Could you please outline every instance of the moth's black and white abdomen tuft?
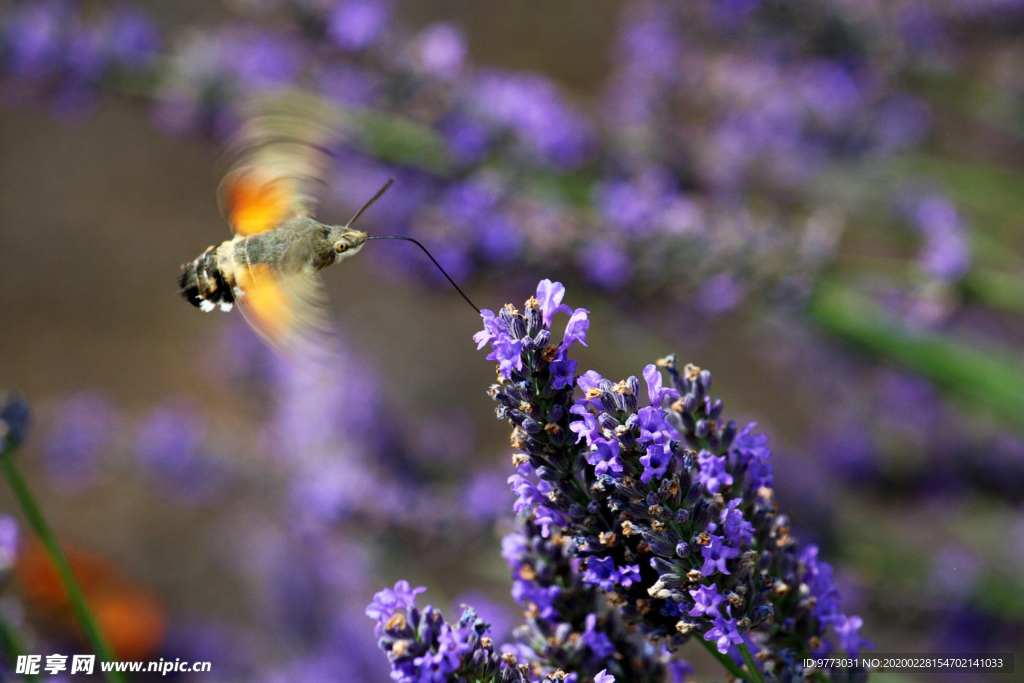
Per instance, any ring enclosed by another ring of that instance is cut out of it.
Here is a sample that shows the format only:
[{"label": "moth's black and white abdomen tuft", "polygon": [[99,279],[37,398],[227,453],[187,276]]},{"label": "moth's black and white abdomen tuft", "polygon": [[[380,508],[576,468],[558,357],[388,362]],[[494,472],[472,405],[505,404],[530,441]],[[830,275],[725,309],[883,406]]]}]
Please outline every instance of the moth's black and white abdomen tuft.
[{"label": "moth's black and white abdomen tuft", "polygon": [[212,311],[218,305],[222,311],[231,311],[234,301],[234,296],[231,288],[219,268],[217,251],[212,247],[192,262],[183,264],[179,281],[179,294],[193,305],[207,312]]}]

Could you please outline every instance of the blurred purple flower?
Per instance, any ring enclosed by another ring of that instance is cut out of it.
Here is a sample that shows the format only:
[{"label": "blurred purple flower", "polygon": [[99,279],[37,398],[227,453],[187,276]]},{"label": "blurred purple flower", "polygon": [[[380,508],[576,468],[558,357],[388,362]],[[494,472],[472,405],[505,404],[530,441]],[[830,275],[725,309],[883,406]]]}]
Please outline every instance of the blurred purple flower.
[{"label": "blurred purple flower", "polygon": [[658,7],[649,5],[643,8],[649,12],[647,16],[629,22],[621,32],[618,41],[617,49],[623,64],[635,78],[646,78],[655,77],[667,79],[673,78],[678,74],[680,53],[680,36],[673,30],[671,18],[658,11]]},{"label": "blurred purple flower", "polygon": [[0,514],[0,580],[2,580],[7,572],[13,567],[18,555],[19,535],[19,529],[16,521],[12,516],[5,514]]},{"label": "blurred purple flower", "polygon": [[160,37],[154,24],[148,15],[136,8],[120,8],[114,12],[111,22],[109,40],[111,54],[118,65],[129,70],[143,70],[151,67],[158,57],[160,48]]},{"label": "blurred purple flower", "polygon": [[51,480],[60,486],[72,488],[84,488],[94,483],[99,473],[100,459],[104,450],[110,446],[114,436],[117,416],[114,409],[107,400],[98,394],[90,392],[82,392],[63,401],[55,409],[53,428],[48,438],[43,457],[47,472]]},{"label": "blurred purple flower", "polygon": [[390,18],[390,11],[387,3],[382,0],[343,0],[332,9],[328,22],[327,32],[330,37],[338,47],[350,52],[365,50],[378,42],[386,29]]},{"label": "blurred purple flower", "polygon": [[291,84],[295,81],[301,68],[302,56],[297,46],[284,38],[266,33],[257,33],[250,35],[242,35],[234,38],[227,53],[233,72],[242,83],[253,88],[273,88]]},{"label": "blurred purple flower", "polygon": [[540,75],[497,72],[492,71],[477,78],[471,90],[474,103],[480,114],[516,132],[519,137],[537,156],[539,161],[561,168],[575,168],[582,164],[586,157],[591,139],[591,131],[584,118],[566,105],[561,94],[552,82]]},{"label": "blurred purple flower", "polygon": [[629,257],[622,249],[607,241],[594,241],[584,247],[578,258],[578,264],[590,282],[605,289],[613,290],[622,288],[632,279],[632,267]]},{"label": "blurred purple flower", "polygon": [[731,274],[722,273],[710,277],[702,283],[696,297],[696,301],[699,307],[704,311],[711,314],[723,313],[736,307],[742,300],[744,295],[743,288]]},{"label": "blurred purple flower", "polygon": [[903,93],[896,93],[882,102],[873,127],[882,152],[897,151],[916,145],[923,140],[929,129],[932,121],[931,109],[927,103],[913,96]]},{"label": "blurred purple flower", "polygon": [[488,472],[481,472],[470,479],[464,487],[462,494],[463,509],[472,518],[480,521],[489,522],[508,516],[511,511],[511,504],[513,499],[506,481],[507,477],[504,473]]},{"label": "blurred purple flower", "polygon": [[40,2],[26,3],[20,4],[14,11],[13,17],[8,23],[4,34],[7,68],[17,76],[23,78],[38,78],[59,66],[63,48],[62,42],[65,23],[69,19],[71,7],[70,3],[62,0],[45,0]]},{"label": "blurred purple flower", "polygon": [[939,280],[954,281],[966,273],[970,266],[970,251],[967,239],[967,228],[954,204],[944,196],[936,194],[925,197],[912,210],[911,218],[914,225],[922,234],[925,240],[924,249],[920,256],[921,265],[925,272]]},{"label": "blurred purple flower", "polygon": [[318,90],[329,98],[346,106],[359,107],[370,107],[377,103],[379,86],[374,75],[354,65],[342,63],[332,63],[324,67],[318,76],[317,83]]},{"label": "blurred purple flower", "polygon": [[481,162],[486,156],[490,147],[490,138],[487,128],[477,120],[466,116],[454,115],[445,120],[440,126],[440,130],[448,145],[449,154],[456,163],[469,166]]},{"label": "blurred purple flower", "polygon": [[222,494],[227,484],[227,470],[223,463],[210,454],[205,444],[206,429],[203,420],[192,411],[168,406],[155,410],[144,423],[140,433],[136,452],[141,465],[154,477],[159,488],[174,499],[190,505],[200,505],[209,503]]},{"label": "blurred purple flower", "polygon": [[452,79],[460,75],[467,52],[466,39],[462,32],[455,26],[445,23],[437,23],[426,27],[420,34],[418,38],[418,61],[421,69],[428,74],[437,78],[446,79]]}]

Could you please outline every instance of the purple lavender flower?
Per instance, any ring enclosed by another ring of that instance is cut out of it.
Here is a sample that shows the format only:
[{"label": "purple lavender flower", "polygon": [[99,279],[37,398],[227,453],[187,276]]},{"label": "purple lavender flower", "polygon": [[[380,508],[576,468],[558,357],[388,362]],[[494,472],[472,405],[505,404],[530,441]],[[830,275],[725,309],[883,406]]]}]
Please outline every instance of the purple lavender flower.
[{"label": "purple lavender flower", "polygon": [[694,606],[687,612],[691,616],[706,616],[713,618],[720,616],[718,607],[725,599],[718,594],[716,586],[712,585],[701,585],[698,589],[688,591],[690,595],[694,600]]},{"label": "purple lavender flower", "polygon": [[594,449],[586,455],[588,463],[595,467],[595,469],[600,475],[609,474],[612,476],[622,472],[622,466],[618,459],[619,449],[620,447],[617,441],[608,441],[600,438],[594,445]]},{"label": "purple lavender flower", "polygon": [[[520,343],[521,369],[513,369],[489,390],[499,404],[498,417],[511,420],[520,473],[511,479],[520,497],[517,510],[521,518],[529,515],[542,538],[554,539],[562,532],[573,536],[565,550],[583,570],[583,581],[610,594],[624,619],[654,639],[665,639],[674,647],[695,634],[727,653],[731,647],[754,647],[777,667],[791,667],[793,648],[805,654],[820,651],[829,638],[850,645],[859,626],[839,612],[839,597],[829,565],[819,560],[814,545],[801,549],[791,537],[787,518],[779,513],[770,487],[772,476],[766,437],[721,421],[722,403],[710,395],[711,374],[689,365],[680,372],[671,356],[655,364],[669,373],[677,396],[666,408],[661,384],[647,371],[645,377],[654,405],[639,408],[640,383],[634,376],[615,384],[590,370],[576,379],[584,395],[576,399],[569,384],[556,389],[550,367],[556,357],[566,357],[573,337],[551,345],[551,323],[545,323],[540,302],[532,297],[522,314],[509,305],[502,310],[500,334],[482,333],[496,348],[503,335]],[[557,597],[546,593],[545,615],[555,609]],[[562,293],[561,288],[547,281],[542,289]],[[811,596],[811,600],[791,601],[789,594]],[[494,318],[483,314],[488,327]]]},{"label": "purple lavender flower", "polygon": [[726,457],[713,455],[706,451],[701,451],[696,458],[701,471],[698,476],[698,481],[705,485],[710,492],[717,493],[724,488],[733,485],[733,476],[726,470]]},{"label": "purple lavender flower", "polygon": [[739,548],[724,546],[722,537],[714,535],[710,535],[710,542],[701,549],[701,553],[705,559],[700,571],[705,577],[709,577],[715,573],[720,572],[727,575],[731,573],[727,567],[727,561],[736,557],[739,555]]},{"label": "purple lavender flower", "polygon": [[[556,536],[545,537],[535,523],[521,516],[518,531],[503,538],[503,553],[514,576],[513,598],[526,609],[526,624],[516,629],[517,645],[505,646],[505,652],[532,663],[536,670],[549,674],[560,671],[577,676],[579,680],[598,675],[602,670],[623,680],[652,683],[664,681],[664,654],[638,644],[625,629],[617,613],[609,610],[597,587],[590,582],[578,571],[567,550],[568,539]],[[621,567],[597,567],[598,572],[616,573],[628,581],[636,580],[639,568],[634,565]]]},{"label": "purple lavender flower", "polygon": [[517,664],[514,657],[502,656],[494,651],[492,639],[487,636],[490,627],[470,608],[465,608],[456,625],[446,623],[440,613],[428,606],[422,612],[415,606],[415,597],[423,588],[412,589],[407,582],[399,581],[394,590],[386,589],[378,593],[366,612],[376,623],[379,646],[387,655],[392,668],[391,678],[398,683],[442,683],[460,680],[498,680],[509,683],[530,683],[529,667]]},{"label": "purple lavender flower", "polygon": [[732,645],[738,645],[744,642],[737,628],[736,620],[731,617],[731,609],[726,607],[726,615],[718,614],[712,621],[713,627],[705,634],[704,639],[710,642],[715,642],[717,650],[722,654],[726,654]]},{"label": "purple lavender flower", "polygon": [[648,387],[648,395],[651,406],[659,408],[663,407],[666,401],[671,402],[679,398],[679,392],[673,388],[667,388],[663,386],[663,377],[661,372],[655,364],[648,364],[644,369],[642,374]]}]

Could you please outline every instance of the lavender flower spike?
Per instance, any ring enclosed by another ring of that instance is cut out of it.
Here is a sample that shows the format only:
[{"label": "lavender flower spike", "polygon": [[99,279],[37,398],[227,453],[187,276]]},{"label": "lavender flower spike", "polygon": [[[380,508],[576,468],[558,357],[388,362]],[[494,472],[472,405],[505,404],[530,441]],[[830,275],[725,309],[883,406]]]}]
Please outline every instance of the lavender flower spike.
[{"label": "lavender flower spike", "polygon": [[[564,340],[554,343],[551,322],[538,298],[562,287],[545,281],[520,314],[511,304],[487,322],[493,359],[499,360],[499,380],[488,392],[498,403],[497,416],[510,422],[518,474],[513,477],[517,510],[547,538],[568,538],[564,548],[587,585],[606,594],[627,625],[634,625],[652,642],[674,649],[696,636],[740,664],[754,651],[767,679],[792,680],[802,676],[802,656],[840,649],[855,652],[863,643],[859,635],[861,619],[842,615],[829,564],[819,561],[817,547],[800,548],[774,498],[767,437],[722,421],[723,403],[710,395],[711,373],[691,365],[679,369],[672,355],[645,369],[646,397],[636,376],[615,383],[593,371],[577,374],[568,350],[589,330],[589,316],[581,309],[573,310]],[[545,618],[545,594],[534,590],[536,605]],[[667,389],[659,375],[666,370],[672,389]]]},{"label": "lavender flower spike", "polygon": [[531,683],[529,667],[518,664],[515,655],[496,653],[491,639],[485,635],[490,628],[466,605],[460,619],[455,625],[446,623],[440,612],[429,606],[422,611],[415,605],[416,595],[424,591],[422,587],[413,589],[407,581],[399,581],[394,588],[378,591],[365,613],[377,621],[376,631],[380,648],[386,653],[392,668],[391,678],[398,683],[455,683],[461,681],[477,681],[491,683]]}]

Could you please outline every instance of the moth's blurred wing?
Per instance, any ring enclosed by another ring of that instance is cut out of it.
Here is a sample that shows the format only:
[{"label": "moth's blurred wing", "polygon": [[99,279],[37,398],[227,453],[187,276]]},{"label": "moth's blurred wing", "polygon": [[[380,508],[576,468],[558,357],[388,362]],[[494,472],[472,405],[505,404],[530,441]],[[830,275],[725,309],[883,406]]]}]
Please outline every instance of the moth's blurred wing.
[{"label": "moth's blurred wing", "polygon": [[219,189],[219,201],[222,212],[236,235],[251,235],[272,229],[285,219],[305,213],[306,208],[291,179],[278,176],[257,167],[235,169],[226,176]]},{"label": "moth's blurred wing", "polygon": [[331,148],[341,141],[348,121],[341,109],[314,95],[295,90],[253,94],[240,108],[242,123],[227,148],[232,169],[221,184],[219,199],[222,212],[236,234],[249,235],[272,229],[284,220],[299,215],[308,215],[314,211],[332,165]]},{"label": "moth's blurred wing", "polygon": [[265,263],[242,269],[243,274],[237,275],[238,285],[244,293],[238,299],[239,307],[248,322],[269,345],[288,359],[327,357],[334,346],[334,336],[328,312],[327,298],[318,274],[305,269],[287,274]]}]

